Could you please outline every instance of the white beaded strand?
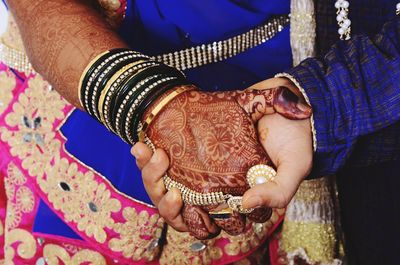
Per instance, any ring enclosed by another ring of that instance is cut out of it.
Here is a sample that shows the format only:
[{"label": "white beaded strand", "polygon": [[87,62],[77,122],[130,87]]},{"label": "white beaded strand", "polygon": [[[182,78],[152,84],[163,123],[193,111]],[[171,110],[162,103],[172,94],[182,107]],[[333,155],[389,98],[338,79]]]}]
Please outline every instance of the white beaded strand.
[{"label": "white beaded strand", "polygon": [[350,40],[351,29],[351,26],[350,28],[351,22],[349,18],[348,19],[349,7],[349,2],[345,0],[337,0],[335,4],[335,8],[337,9],[336,15],[337,14],[336,20],[337,20],[339,27],[338,32],[340,36],[340,39]]},{"label": "white beaded strand", "polygon": [[396,15],[400,15],[400,1],[398,4],[397,2],[396,9]]}]

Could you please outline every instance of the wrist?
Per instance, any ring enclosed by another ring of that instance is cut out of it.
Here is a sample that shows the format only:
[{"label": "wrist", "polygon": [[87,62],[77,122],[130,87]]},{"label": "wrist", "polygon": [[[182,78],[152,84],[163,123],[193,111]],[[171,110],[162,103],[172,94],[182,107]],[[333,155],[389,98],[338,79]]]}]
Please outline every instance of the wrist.
[{"label": "wrist", "polygon": [[154,120],[162,111],[166,109],[168,104],[177,99],[180,95],[192,90],[197,89],[194,85],[177,85],[179,86],[174,86],[152,100],[149,105],[145,110],[141,119],[141,123],[142,125],[139,134],[139,141],[143,142],[146,134],[147,130],[150,126]]}]

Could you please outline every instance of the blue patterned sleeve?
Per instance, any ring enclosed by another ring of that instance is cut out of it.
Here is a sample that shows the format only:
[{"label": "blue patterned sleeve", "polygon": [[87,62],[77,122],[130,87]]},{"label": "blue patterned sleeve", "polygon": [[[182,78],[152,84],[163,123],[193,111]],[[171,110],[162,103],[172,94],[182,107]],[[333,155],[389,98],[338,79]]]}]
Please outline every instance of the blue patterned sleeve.
[{"label": "blue patterned sleeve", "polygon": [[348,41],[341,41],[333,46],[323,59],[309,58],[287,72],[287,77],[292,78],[304,91],[313,109],[314,132],[315,148],[313,177],[334,173],[343,166],[350,155],[355,144],[360,136],[367,135],[398,122],[400,118],[400,18],[397,17],[385,24],[381,32],[372,38],[365,35],[354,36]]}]

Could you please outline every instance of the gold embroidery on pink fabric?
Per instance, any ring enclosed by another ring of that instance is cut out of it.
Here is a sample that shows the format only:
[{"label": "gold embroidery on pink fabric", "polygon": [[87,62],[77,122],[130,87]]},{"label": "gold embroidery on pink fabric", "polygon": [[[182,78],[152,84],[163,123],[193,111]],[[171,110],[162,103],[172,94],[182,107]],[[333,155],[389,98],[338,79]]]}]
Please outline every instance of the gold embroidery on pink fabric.
[{"label": "gold embroidery on pink fabric", "polygon": [[13,97],[12,91],[16,84],[16,82],[15,78],[12,74],[7,71],[4,71],[0,72],[0,113],[1,115],[11,101]]},{"label": "gold embroidery on pink fabric", "polygon": [[[75,161],[77,165],[80,165],[85,168],[93,172],[93,173],[98,175],[103,181],[112,186],[114,185],[104,176],[91,167],[82,162],[72,154],[66,149],[64,144],[62,147],[63,152],[64,152]],[[131,201],[133,201],[149,208],[156,208],[155,206],[142,201],[136,199],[126,194],[121,192],[118,190],[114,188],[113,191]],[[59,131],[59,135],[66,141],[67,141],[67,139],[60,130],[60,129],[64,123],[72,113],[75,109],[76,108],[72,108],[57,128],[56,130]]]},{"label": "gold embroidery on pink fabric", "polygon": [[12,107],[13,111],[8,114],[5,119],[8,126],[17,127],[17,130],[8,130],[0,127],[1,139],[9,144],[11,154],[21,159],[23,168],[27,170],[31,176],[42,177],[47,164],[51,162],[53,154],[57,153],[61,145],[60,141],[54,139],[55,134],[52,130],[52,125],[55,120],[64,117],[62,110],[65,105],[65,103],[58,94],[51,90],[50,86],[37,76],[29,80],[28,87],[25,92],[20,94],[18,100]]},{"label": "gold embroidery on pink fabric", "polygon": [[[13,260],[15,255],[15,249],[17,252],[18,256],[24,259],[29,259],[33,258],[36,253],[37,249],[36,242],[34,238],[28,231],[21,229],[11,229],[6,232],[5,241],[5,264],[14,264]],[[11,245],[16,244],[15,247]]]},{"label": "gold embroidery on pink fabric", "polygon": [[[99,253],[95,251],[74,246],[74,251],[71,251],[71,247],[67,248],[54,244],[45,244],[43,247],[43,257],[37,259],[44,259],[47,264],[60,264],[59,261],[61,261],[65,264],[72,265],[87,264],[106,265],[107,263],[105,258]],[[38,251],[39,246],[37,245],[37,241],[31,233],[22,229],[13,229],[6,232],[5,256],[5,264],[14,264],[15,253],[19,257],[26,260],[34,258]]]},{"label": "gold embroidery on pink fabric", "polygon": [[45,260],[46,260],[48,264],[59,264],[59,260],[63,262],[63,264],[75,265],[82,264],[87,264],[106,265],[106,260],[102,255],[97,252],[86,249],[79,250],[71,256],[64,248],[54,244],[48,244],[44,246],[43,252],[43,256]]},{"label": "gold embroidery on pink fabric", "polygon": [[[46,244],[43,249],[43,258],[46,260],[47,264],[59,264],[59,260],[63,261],[66,264],[74,265],[90,263],[91,264],[106,265],[106,260],[100,253],[90,250],[76,247],[76,251],[70,256],[67,250],[62,247],[55,244]],[[11,245],[17,242],[16,248],[18,256],[24,259],[33,259],[38,249],[35,239],[32,234],[25,230],[21,229],[14,229],[7,232],[7,238],[5,258],[6,264],[14,264],[13,260],[15,256],[15,249]]]},{"label": "gold embroidery on pink fabric", "polygon": [[39,184],[42,189],[48,196],[49,201],[53,204],[54,208],[63,212],[65,220],[77,223],[77,228],[82,231],[87,235],[95,238],[97,242],[104,243],[107,237],[104,229],[108,228],[112,229],[114,225],[114,221],[110,214],[117,212],[121,209],[121,203],[116,199],[111,197],[111,193],[103,183],[100,184],[94,180],[94,174],[88,170],[85,174],[79,171],[76,163],[71,163],[65,158],[59,160],[56,156],[54,165],[47,165],[46,172],[46,179],[41,179]]},{"label": "gold embroidery on pink fabric", "polygon": [[[83,164],[80,164],[90,170],[85,173],[78,169],[79,161],[71,162],[65,158],[60,157],[61,150],[66,151],[61,141],[56,138],[54,122],[58,120],[66,120],[63,110],[67,103],[38,75],[29,80],[27,89],[18,97],[18,101],[13,104],[12,110],[6,117],[5,122],[13,129],[0,128],[1,139],[9,144],[11,154],[22,160],[22,167],[35,177],[42,191],[47,194],[49,202],[58,210],[62,212],[66,221],[75,222],[79,230],[101,243],[109,241],[109,247],[114,251],[121,252],[125,258],[136,260],[141,259],[152,260],[157,257],[160,247],[159,239],[161,235],[164,222],[157,214],[150,215],[146,210],[138,213],[131,207],[123,208],[120,201],[111,197],[111,192],[104,183],[98,183],[95,179],[94,171]],[[216,239],[206,241],[206,249],[196,252],[191,249],[192,244],[198,242],[188,234],[182,234],[169,228],[167,235],[167,243],[164,247],[160,259],[160,264],[209,264],[214,260],[220,259],[224,253],[221,247],[216,245],[217,240],[228,240],[225,250],[228,255],[242,254],[254,247],[258,247],[262,239],[283,212],[275,211],[271,221],[264,224],[260,224],[261,228],[254,226],[242,237],[231,237],[224,233]],[[18,207],[10,202],[10,208],[11,217],[6,219],[13,224],[8,227],[17,227],[20,221],[22,210],[29,211],[32,205],[29,194],[26,200],[22,198],[24,193],[28,194],[24,188],[20,191],[9,183],[19,184],[26,181],[22,173],[10,167],[9,172],[13,172],[5,181],[7,187],[7,196],[18,196]],[[121,224],[113,219],[113,213],[122,213],[125,220]],[[108,238],[105,228],[113,232],[114,238]]]},{"label": "gold embroidery on pink fabric", "polygon": [[[158,240],[161,236],[164,223],[157,213],[151,216],[150,217],[148,211],[142,211],[138,214],[135,208],[126,207],[123,211],[123,216],[126,221],[125,223],[120,223],[115,225],[115,230],[121,234],[120,238],[111,239],[109,243],[110,248],[114,251],[122,252],[125,258],[129,258],[135,261],[140,260],[143,256],[147,258],[147,260],[153,260],[159,253],[153,249],[158,249],[159,244]],[[144,241],[139,239],[142,237],[155,238],[154,240]],[[141,228],[139,233],[137,227]],[[156,230],[152,228],[156,226]]]},{"label": "gold embroidery on pink fabric", "polygon": [[9,202],[7,206],[6,222],[6,226],[10,228],[14,228],[18,226],[20,224],[21,220],[22,214],[20,210],[16,205],[11,202]]},{"label": "gold embroidery on pink fabric", "polygon": [[[161,235],[160,228],[163,223],[157,214],[150,215],[146,210],[137,216],[138,220],[131,220],[125,223],[117,223],[111,215],[122,211],[121,202],[117,199],[111,197],[111,192],[104,183],[98,183],[92,171],[83,172],[78,169],[78,164],[60,157],[62,142],[56,138],[54,121],[66,119],[63,111],[67,103],[38,75],[28,81],[28,87],[18,96],[18,101],[13,104],[12,110],[5,118],[6,124],[15,129],[0,128],[1,139],[9,144],[11,154],[22,160],[22,167],[35,177],[40,188],[48,197],[49,202],[53,204],[54,208],[62,212],[66,221],[77,223],[77,228],[88,236],[94,238],[98,243],[103,243],[112,238],[107,238],[106,228],[113,231],[121,241],[120,243],[121,253],[125,247],[121,243],[129,242],[131,234],[135,234],[137,240],[131,241],[131,245],[136,244],[141,257],[155,257],[160,248],[147,249],[146,245],[152,241],[150,236]],[[9,177],[5,181],[7,188],[7,197],[16,197],[15,202],[10,202],[8,206],[8,219],[9,227],[14,228],[19,225],[22,213],[32,210],[34,204],[32,200],[33,196],[30,190],[23,188],[16,189],[15,184],[20,185],[26,182],[26,178],[15,166],[9,168]],[[137,223],[132,228],[128,223],[133,221]],[[146,231],[144,238],[141,234]]]},{"label": "gold embroidery on pink fabric", "polygon": [[[12,195],[8,197],[7,204],[7,211],[5,231],[5,259],[4,264],[14,264],[14,260],[17,253],[19,258],[26,259],[33,259],[39,250],[38,242],[30,232],[18,227],[22,218],[24,218],[23,214],[27,214],[32,212],[36,203],[33,193],[26,184],[27,179],[14,163],[9,163],[7,170],[7,174],[5,178],[7,182],[6,190],[10,188],[15,191]],[[104,258],[101,254],[91,250],[83,249],[73,245],[65,246],[60,246],[53,244],[46,244],[43,250],[43,257],[48,264],[59,264],[58,258],[66,264],[76,265],[81,264],[107,264]],[[20,217],[17,223],[16,216]],[[71,257],[69,253],[72,253]]]},{"label": "gold embroidery on pink fabric", "polygon": [[[193,237],[188,233],[184,233],[178,232],[172,228],[168,227],[166,242],[167,242],[163,249],[162,255],[160,258],[160,264],[178,264],[187,265],[192,264],[196,265],[205,264],[211,264],[213,260],[217,260],[221,258],[223,254],[221,248],[215,246],[215,242],[219,237],[214,239],[208,240],[204,240],[200,241]],[[197,245],[196,249],[193,247]]]},{"label": "gold embroidery on pink fabric", "polygon": [[[9,163],[7,170],[7,175],[4,180],[5,182],[5,187],[7,199],[6,216],[5,223],[7,228],[10,229],[18,227],[21,221],[23,213],[27,213],[33,210],[34,203],[32,194],[29,194],[30,190],[28,192],[25,186],[20,186],[26,182],[26,179],[17,167],[13,163]],[[29,203],[24,203],[21,199],[17,200],[16,197],[18,193],[21,197],[21,193],[27,193]],[[21,207],[22,204],[25,204],[25,206]],[[26,204],[30,204],[27,207]],[[32,195],[32,197],[29,196]],[[29,200],[32,199],[32,201]]]},{"label": "gold embroidery on pink fabric", "polygon": [[22,186],[16,191],[16,204],[21,211],[21,212],[26,213],[28,213],[32,211],[34,207],[34,196],[32,192],[28,187]]},{"label": "gold embroidery on pink fabric", "polygon": [[[17,168],[15,164],[11,163],[10,163],[7,168],[7,173],[6,180],[10,183],[14,184],[13,186],[18,185],[22,185],[27,182],[25,181],[27,180],[26,178],[21,171]],[[10,195],[9,197],[11,197]]]},{"label": "gold embroidery on pink fabric", "polygon": [[[251,249],[259,247],[266,235],[272,227],[284,213],[284,209],[274,209],[270,220],[262,224],[257,224],[253,223],[250,229],[247,230],[244,234],[237,236],[231,236],[224,232],[223,232],[215,239],[200,241],[186,233],[178,232],[168,226],[166,245],[163,248],[162,254],[160,258],[160,264],[180,264],[184,265],[199,264],[209,264],[221,258],[223,254],[222,248],[214,244],[219,240],[228,240],[228,242],[224,248],[226,254],[232,256],[245,253]],[[200,245],[204,245],[204,248],[198,251],[194,251],[193,248],[194,244]]]}]

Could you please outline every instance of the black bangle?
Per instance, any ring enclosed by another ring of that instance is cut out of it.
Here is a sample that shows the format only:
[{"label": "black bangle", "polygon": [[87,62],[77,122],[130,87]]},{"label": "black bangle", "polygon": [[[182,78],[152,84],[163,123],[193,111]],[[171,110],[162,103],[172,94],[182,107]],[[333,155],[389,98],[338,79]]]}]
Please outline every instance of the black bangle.
[{"label": "black bangle", "polygon": [[[124,100],[128,101],[128,97],[129,93],[132,93],[132,89],[145,79],[147,77],[151,76],[151,74],[146,74],[148,69],[152,69],[160,65],[154,62],[145,62],[141,65],[144,67],[141,67],[126,79],[124,83],[118,88],[118,92],[113,97],[110,102],[110,106],[109,111],[110,115],[109,117],[114,121],[116,120],[119,107],[122,105]],[[130,97],[137,95],[136,91],[140,93],[146,87],[141,85],[138,89],[133,92],[134,94]],[[115,130],[117,126],[113,121],[113,129]],[[128,104],[124,104],[125,106],[129,106]],[[155,63],[151,65],[150,63]]]},{"label": "black bangle", "polygon": [[125,108],[121,111],[120,116],[120,123],[118,126],[119,132],[120,130],[120,135],[125,141],[130,142],[129,137],[126,130],[122,130],[127,127],[126,126],[130,124],[135,114],[137,106],[139,105],[142,100],[144,100],[148,93],[150,93],[152,89],[156,88],[162,81],[168,77],[159,74],[147,77],[143,80],[144,82],[142,86],[141,84],[135,92],[128,96],[128,101]]},{"label": "black bangle", "polygon": [[[159,98],[162,94],[176,86],[181,85],[188,84],[183,73],[176,69],[152,60],[147,56],[128,49],[118,48],[102,53],[95,57],[87,67],[81,77],[79,94],[81,103],[88,113],[129,143],[135,143],[138,139],[138,128],[143,115],[148,107]],[[181,88],[183,93],[186,88]]]},{"label": "black bangle", "polygon": [[[98,104],[100,96],[102,91],[105,87],[107,83],[112,77],[115,73],[119,71],[121,68],[130,63],[132,63],[139,60],[144,59],[144,57],[129,57],[125,59],[122,59],[127,55],[122,55],[115,58],[115,59],[111,64],[107,65],[104,66],[101,71],[99,71],[103,76],[98,86],[98,89],[94,95],[92,92],[92,97],[94,97],[94,101],[96,105],[92,107],[94,108],[93,112],[96,117],[99,117],[99,113],[97,104]],[[107,71],[105,71],[109,66],[113,65],[113,67]],[[100,78],[96,77],[96,82],[98,82]]]},{"label": "black bangle", "polygon": [[145,94],[149,93],[152,86],[164,78],[167,78],[162,75],[155,75],[144,78],[140,83],[136,85],[136,88],[140,88],[137,86],[141,86],[145,88],[137,98],[132,97],[133,90],[128,93],[126,98],[126,102],[117,110],[116,119],[116,125],[119,135],[122,135],[123,139],[129,139],[126,137],[129,133],[129,129],[128,131],[127,128],[131,121],[134,114],[136,108],[140,101],[144,99]]},{"label": "black bangle", "polygon": [[[171,76],[171,68],[165,65],[161,64],[162,65],[155,65],[148,68],[133,77],[133,79],[129,83],[126,83],[119,93],[115,98],[113,107],[114,111],[111,113],[111,117],[115,120],[117,116],[118,110],[118,106],[121,106],[124,100],[128,100],[127,98],[133,87],[142,82],[148,77],[153,76],[159,75],[160,77],[164,77]],[[147,87],[144,85],[136,90],[133,95],[130,96],[130,98],[135,98]],[[126,106],[130,106],[129,102]]]},{"label": "black bangle", "polygon": [[[118,112],[118,104],[115,104],[121,93],[121,90],[128,90],[127,98],[125,98],[126,102],[123,104],[129,108],[131,98],[135,99],[147,88],[144,85],[140,86],[139,84],[141,80],[137,78],[141,72],[138,74],[134,74],[129,77],[118,89],[119,93],[116,93],[112,95],[108,109],[107,111],[105,108],[105,104],[102,110],[103,112],[108,111],[107,114],[110,120],[109,124],[111,127],[110,129],[114,131],[114,133],[117,128],[116,123]],[[141,69],[145,69],[156,66],[154,65],[148,65]],[[112,104],[114,105],[111,105],[111,100],[113,101]],[[123,98],[122,101],[123,103]]]},{"label": "black bangle", "polygon": [[[89,93],[88,98],[91,98],[91,95],[90,86],[92,86],[95,80],[96,79],[92,76],[94,71],[108,58],[118,53],[126,51],[126,52],[130,51],[129,49],[120,48],[114,49],[113,49],[109,51],[96,60],[90,67],[85,74],[80,88],[81,98],[83,102],[82,103],[83,107],[90,113],[91,109],[89,103],[87,107],[85,103],[84,105],[84,100],[86,91]],[[89,79],[92,78],[92,81],[89,87],[88,88]]]}]

